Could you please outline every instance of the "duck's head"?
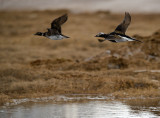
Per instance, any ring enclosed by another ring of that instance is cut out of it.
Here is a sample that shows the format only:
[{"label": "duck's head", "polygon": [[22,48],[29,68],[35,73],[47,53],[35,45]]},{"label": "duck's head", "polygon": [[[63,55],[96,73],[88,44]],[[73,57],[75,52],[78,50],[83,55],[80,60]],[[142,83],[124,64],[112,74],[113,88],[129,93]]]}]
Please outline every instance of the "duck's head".
[{"label": "duck's head", "polygon": [[[107,35],[102,32],[101,32],[99,33],[94,37],[96,37],[105,38],[106,36]],[[98,39],[99,42],[101,42],[105,41],[105,39]]]},{"label": "duck's head", "polygon": [[43,36],[43,33],[42,32],[38,32],[33,35]]},{"label": "duck's head", "polygon": [[103,32],[101,32],[99,33],[94,37],[104,37],[104,33]]}]

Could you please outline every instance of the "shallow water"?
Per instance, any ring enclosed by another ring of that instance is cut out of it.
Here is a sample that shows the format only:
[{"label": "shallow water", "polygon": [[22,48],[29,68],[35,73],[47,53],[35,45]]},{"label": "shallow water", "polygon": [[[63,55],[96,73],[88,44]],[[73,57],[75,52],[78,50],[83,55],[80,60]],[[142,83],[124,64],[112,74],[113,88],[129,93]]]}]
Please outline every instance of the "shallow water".
[{"label": "shallow water", "polygon": [[130,106],[125,103],[118,101],[87,101],[89,102],[63,103],[57,103],[59,104],[51,103],[37,103],[18,105],[16,106],[4,107],[0,109],[0,118],[158,118],[158,114],[156,112],[160,113],[159,112],[159,109],[160,107],[156,106],[145,107],[135,106]]}]

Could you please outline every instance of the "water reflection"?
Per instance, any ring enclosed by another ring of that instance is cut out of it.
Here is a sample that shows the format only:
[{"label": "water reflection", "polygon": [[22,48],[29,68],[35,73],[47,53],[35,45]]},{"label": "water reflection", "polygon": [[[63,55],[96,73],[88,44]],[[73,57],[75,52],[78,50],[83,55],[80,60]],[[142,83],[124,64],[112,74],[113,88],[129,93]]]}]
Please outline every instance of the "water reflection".
[{"label": "water reflection", "polygon": [[[121,102],[115,101],[89,101],[91,102],[81,103],[75,103],[55,104],[51,104],[47,103],[43,104],[35,104],[37,103],[30,105],[20,105],[8,108],[8,107],[0,109],[0,118],[155,118],[159,116],[150,112],[145,110],[146,108],[140,110],[138,109],[134,109],[127,105]],[[158,109],[158,107],[154,107],[154,111],[156,109]]]},{"label": "water reflection", "polygon": [[138,113],[142,111],[146,111],[153,112],[151,113],[158,115],[156,116],[160,116],[160,100],[159,102],[160,99],[158,98],[156,99],[134,99],[125,101],[130,107],[134,113],[135,112]]}]

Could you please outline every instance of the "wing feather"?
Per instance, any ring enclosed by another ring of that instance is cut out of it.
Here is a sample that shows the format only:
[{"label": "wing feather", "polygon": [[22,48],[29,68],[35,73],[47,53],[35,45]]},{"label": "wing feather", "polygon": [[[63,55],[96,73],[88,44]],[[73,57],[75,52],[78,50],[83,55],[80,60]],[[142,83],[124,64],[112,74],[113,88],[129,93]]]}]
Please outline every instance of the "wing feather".
[{"label": "wing feather", "polygon": [[125,12],[125,16],[123,22],[118,25],[115,30],[116,33],[125,34],[126,31],[131,22],[131,17],[129,13],[127,12]]},{"label": "wing feather", "polygon": [[66,14],[63,15],[53,20],[51,24],[51,29],[56,30],[60,33],[61,33],[61,25],[65,23],[67,21],[68,17],[68,15]]}]

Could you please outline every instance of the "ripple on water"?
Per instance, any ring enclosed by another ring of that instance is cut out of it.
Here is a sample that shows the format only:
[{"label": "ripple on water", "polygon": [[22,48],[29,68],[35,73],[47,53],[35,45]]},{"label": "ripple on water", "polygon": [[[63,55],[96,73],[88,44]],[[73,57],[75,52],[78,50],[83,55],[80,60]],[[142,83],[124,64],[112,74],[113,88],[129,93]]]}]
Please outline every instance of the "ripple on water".
[{"label": "ripple on water", "polygon": [[[27,117],[34,118],[79,118],[124,118],[158,118],[158,115],[151,111],[148,111],[145,107],[140,109],[136,106],[133,106],[137,108],[135,109],[134,109],[130,106],[122,102],[118,101],[89,101],[91,102],[73,103],[63,103],[59,104],[43,103],[34,104],[26,105],[19,105],[8,108],[7,107],[2,109],[0,113],[0,118],[29,118]],[[155,107],[153,107],[150,109],[157,110],[157,108]]]}]

